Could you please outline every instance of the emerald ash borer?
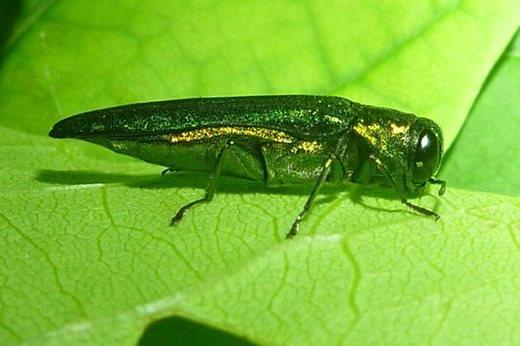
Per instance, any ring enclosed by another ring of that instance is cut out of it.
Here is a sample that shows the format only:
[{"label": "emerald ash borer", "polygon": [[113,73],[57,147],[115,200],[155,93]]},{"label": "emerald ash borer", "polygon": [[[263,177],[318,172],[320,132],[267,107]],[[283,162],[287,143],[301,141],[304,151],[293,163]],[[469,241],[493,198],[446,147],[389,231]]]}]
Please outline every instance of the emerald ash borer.
[{"label": "emerald ash borer", "polygon": [[275,96],[261,96],[194,98],[132,104],[91,111],[66,118],[55,124],[49,135],[56,138],[76,138],[102,145],[114,151],[167,167],[177,171],[209,173],[208,184],[204,196],[180,208],[171,221],[175,225],[191,207],[213,200],[219,175],[223,175],[262,181],[268,184],[297,184],[314,183],[313,189],[287,235],[288,239],[296,235],[301,221],[311,207],[323,183],[330,180],[344,180],[361,184],[379,184],[393,187],[404,204],[417,212],[438,218],[437,213],[408,202],[407,198],[422,191],[427,183],[440,184],[439,196],[445,192],[446,183],[434,177],[440,165],[443,149],[441,128],[431,120],[395,110],[360,104],[341,97],[298,95],[279,95]]}]

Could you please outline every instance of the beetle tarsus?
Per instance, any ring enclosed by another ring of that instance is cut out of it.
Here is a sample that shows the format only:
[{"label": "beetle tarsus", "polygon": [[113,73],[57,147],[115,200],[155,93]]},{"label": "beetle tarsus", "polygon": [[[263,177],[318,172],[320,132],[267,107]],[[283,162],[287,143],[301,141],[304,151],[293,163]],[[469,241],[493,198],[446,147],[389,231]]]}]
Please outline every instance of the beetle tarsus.
[{"label": "beetle tarsus", "polygon": [[175,215],[171,220],[170,226],[176,226],[182,219],[187,211],[197,204],[205,203],[210,202],[212,198],[208,196],[207,192],[205,196],[206,197],[191,202],[185,205],[179,209]]},{"label": "beetle tarsus", "polygon": [[171,219],[170,226],[176,227],[174,226],[177,226],[179,222],[182,218],[182,216],[180,216],[177,214]]},{"label": "beetle tarsus", "polygon": [[287,233],[286,238],[287,239],[291,239],[295,237],[298,233],[301,218],[299,215],[298,217],[293,223],[289,232]]},{"label": "beetle tarsus", "polygon": [[440,219],[440,216],[435,212],[430,210],[413,204],[405,200],[404,199],[403,203],[413,210],[427,216],[433,216],[435,219],[436,220]]},{"label": "beetle tarsus", "polygon": [[432,184],[440,184],[441,186],[441,187],[438,192],[439,197],[440,196],[444,195],[444,194],[446,190],[447,184],[445,180],[442,180],[431,177],[428,181],[429,182]]},{"label": "beetle tarsus", "polygon": [[170,167],[165,169],[161,172],[161,176],[162,174],[163,176],[171,172],[174,173],[172,172],[176,172],[175,168]]}]

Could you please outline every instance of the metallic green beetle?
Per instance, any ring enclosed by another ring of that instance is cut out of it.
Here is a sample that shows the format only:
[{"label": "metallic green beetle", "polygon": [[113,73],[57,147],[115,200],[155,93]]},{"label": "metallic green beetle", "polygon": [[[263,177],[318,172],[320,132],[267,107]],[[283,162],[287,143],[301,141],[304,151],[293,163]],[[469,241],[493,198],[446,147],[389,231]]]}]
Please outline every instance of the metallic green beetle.
[{"label": "metallic green beetle", "polygon": [[314,186],[306,203],[287,234],[288,239],[297,234],[301,220],[311,207],[320,188],[325,181],[339,179],[361,184],[376,184],[393,186],[403,203],[417,212],[439,218],[436,213],[408,202],[407,197],[422,192],[427,182],[442,185],[438,195],[444,194],[446,183],[434,177],[440,165],[443,149],[441,129],[433,121],[395,110],[360,104],[341,97],[298,95],[194,98],[133,104],[91,111],[66,118],[55,124],[49,135],[56,138],[76,138],[102,145],[112,150],[178,171],[209,172],[209,181],[204,197],[181,207],[172,219],[172,224],[177,224],[192,206],[212,201],[219,175],[224,175],[261,181],[270,184],[298,184],[314,182]]}]

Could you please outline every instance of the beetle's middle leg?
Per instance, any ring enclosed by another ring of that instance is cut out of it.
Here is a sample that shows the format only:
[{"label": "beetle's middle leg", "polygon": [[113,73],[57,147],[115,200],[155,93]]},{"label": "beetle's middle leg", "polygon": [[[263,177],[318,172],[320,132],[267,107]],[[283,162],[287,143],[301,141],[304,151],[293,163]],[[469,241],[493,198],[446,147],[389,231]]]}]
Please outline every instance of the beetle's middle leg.
[{"label": "beetle's middle leg", "polygon": [[310,209],[321,187],[326,180],[329,175],[331,171],[331,167],[334,160],[339,160],[344,169],[343,163],[341,161],[345,155],[347,146],[348,140],[347,136],[342,136],[336,145],[334,152],[330,154],[326,160],[323,163],[321,167],[321,171],[317,181],[312,190],[305,204],[303,210],[299,214],[293,223],[290,230],[286,235],[286,239],[290,239],[297,235],[300,223]]},{"label": "beetle's middle leg", "polygon": [[172,219],[171,221],[171,225],[176,225],[183,217],[186,212],[193,207],[200,204],[209,202],[213,199],[216,188],[218,178],[219,178],[222,168],[223,160],[225,153],[229,147],[235,143],[232,141],[227,141],[223,147],[220,150],[217,155],[214,166],[209,176],[209,180],[206,188],[204,197],[189,203],[180,208]]},{"label": "beetle's middle leg", "polygon": [[330,172],[332,163],[336,156],[331,156],[324,161],[319,177],[310,194],[305,204],[303,209],[294,221],[290,230],[286,235],[286,239],[290,239],[297,235],[300,224],[303,218],[307,213],[310,209],[320,189]]}]

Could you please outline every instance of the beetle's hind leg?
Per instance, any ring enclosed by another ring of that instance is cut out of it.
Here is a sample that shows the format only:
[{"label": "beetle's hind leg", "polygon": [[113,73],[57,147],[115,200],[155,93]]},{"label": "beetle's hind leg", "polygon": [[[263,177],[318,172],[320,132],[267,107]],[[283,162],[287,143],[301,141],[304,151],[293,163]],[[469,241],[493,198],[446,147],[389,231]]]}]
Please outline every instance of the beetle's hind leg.
[{"label": "beetle's hind leg", "polygon": [[162,177],[163,176],[171,172],[172,173],[176,172],[178,170],[174,169],[176,168],[171,167],[164,169],[161,173]]},{"label": "beetle's hind leg", "polygon": [[235,143],[232,141],[227,141],[218,153],[212,171],[210,172],[208,184],[206,188],[204,197],[200,199],[191,202],[185,205],[179,209],[171,221],[171,225],[177,225],[178,223],[183,217],[188,210],[197,205],[210,202],[213,199],[216,188],[217,181],[222,169],[222,165],[224,156],[226,151],[230,146]]}]

